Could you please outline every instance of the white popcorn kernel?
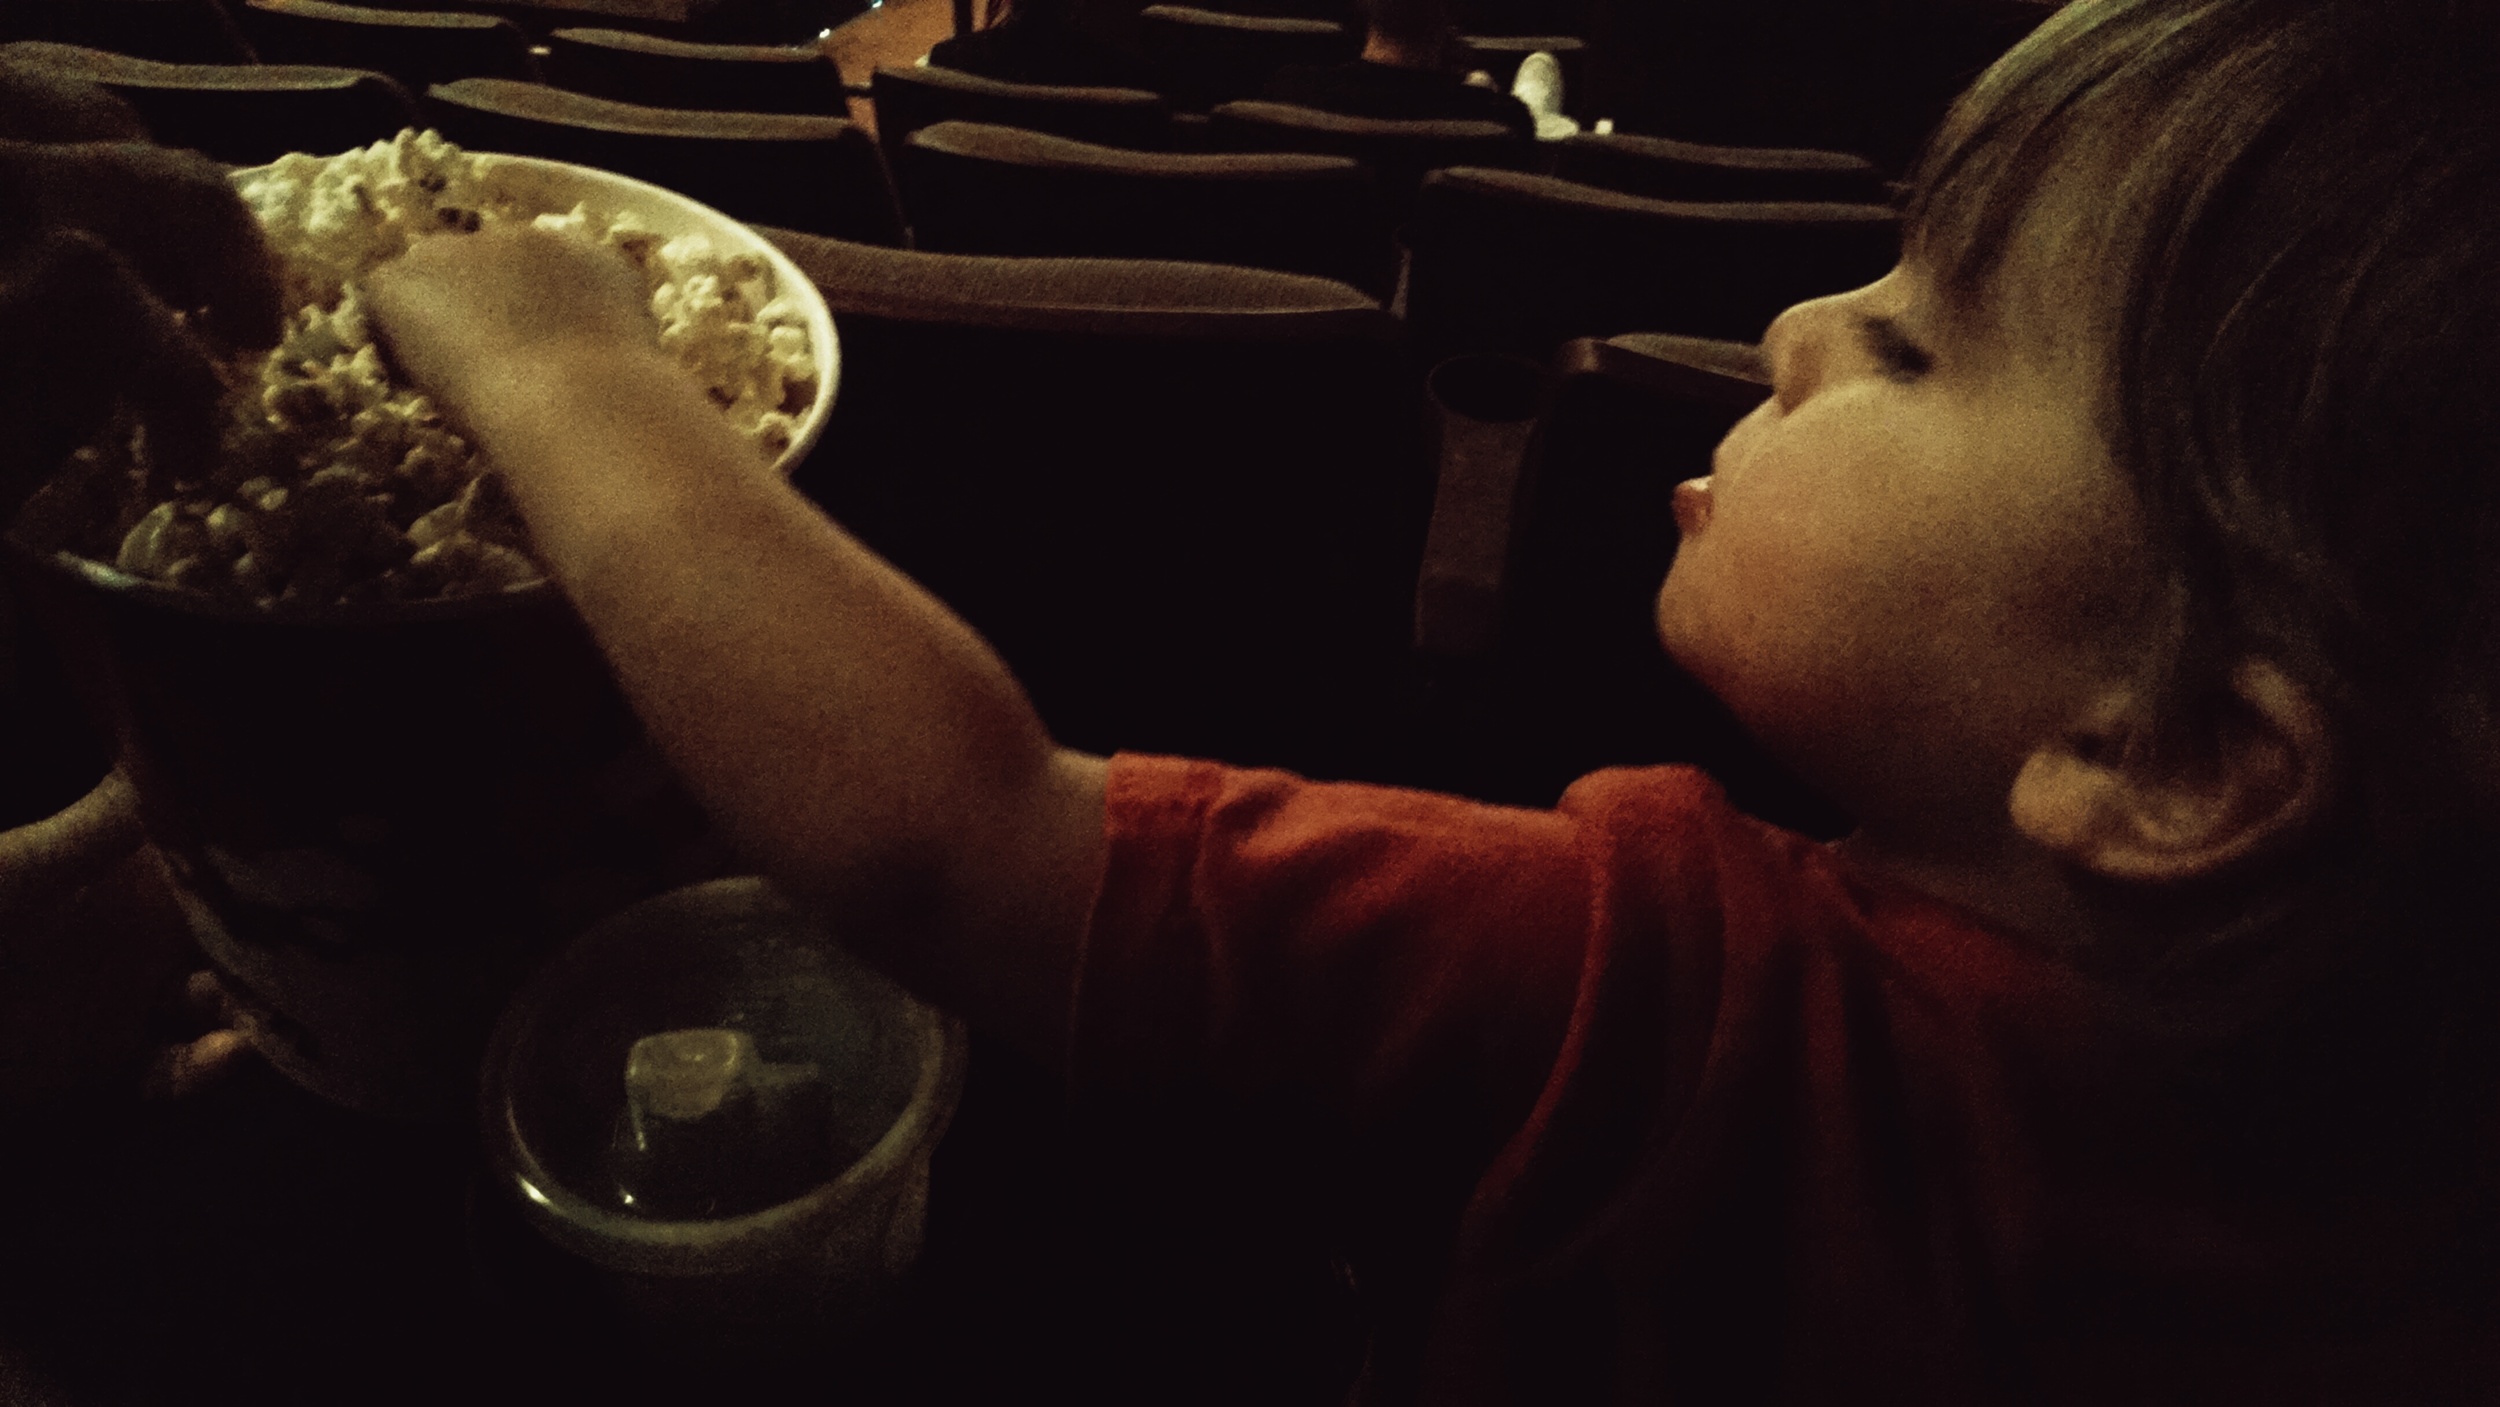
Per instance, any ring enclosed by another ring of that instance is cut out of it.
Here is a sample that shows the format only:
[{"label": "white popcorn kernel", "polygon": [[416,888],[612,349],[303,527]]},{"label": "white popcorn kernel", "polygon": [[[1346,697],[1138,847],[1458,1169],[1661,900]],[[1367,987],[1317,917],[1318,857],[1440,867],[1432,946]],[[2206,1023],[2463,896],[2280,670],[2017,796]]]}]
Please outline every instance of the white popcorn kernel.
[{"label": "white popcorn kernel", "polygon": [[407,533],[409,539],[421,552],[445,540],[460,530],[465,516],[463,502],[455,501],[437,507],[418,517],[410,526]]},{"label": "white popcorn kernel", "polygon": [[115,564],[119,570],[135,575],[154,575],[166,561],[166,540],[178,516],[178,504],[167,500],[153,508],[126,533],[120,545]]},{"label": "white popcorn kernel", "polygon": [[205,526],[210,542],[221,551],[231,555],[239,555],[247,551],[250,528],[247,513],[231,504],[221,504],[210,511],[205,520]]}]

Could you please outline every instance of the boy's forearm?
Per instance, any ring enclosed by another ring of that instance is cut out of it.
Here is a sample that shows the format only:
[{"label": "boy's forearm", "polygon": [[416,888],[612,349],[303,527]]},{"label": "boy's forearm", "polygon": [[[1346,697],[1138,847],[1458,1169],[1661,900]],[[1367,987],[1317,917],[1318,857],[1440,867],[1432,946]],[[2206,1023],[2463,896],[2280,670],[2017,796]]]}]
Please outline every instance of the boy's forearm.
[{"label": "boy's forearm", "polygon": [[587,621],[655,740],[750,855],[826,910],[851,941],[930,994],[1054,1056],[1070,967],[1091,898],[1100,834],[1099,764],[1057,750],[1004,666],[973,631],[778,481],[680,371],[653,353],[604,351],[565,358],[470,400],[471,427],[509,482],[545,563]]}]

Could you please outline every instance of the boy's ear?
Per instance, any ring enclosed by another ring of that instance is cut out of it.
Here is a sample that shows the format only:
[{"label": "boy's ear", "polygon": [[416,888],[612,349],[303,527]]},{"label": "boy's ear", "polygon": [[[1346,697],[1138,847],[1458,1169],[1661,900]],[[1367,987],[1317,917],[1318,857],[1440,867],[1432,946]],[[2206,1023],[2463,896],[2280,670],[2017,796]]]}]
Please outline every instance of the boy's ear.
[{"label": "boy's ear", "polygon": [[2112,880],[2167,884],[2208,875],[2292,838],[2324,808],[2331,771],[2331,741],[2325,714],[2309,694],[2269,660],[2250,659],[2236,669],[2217,724],[2196,757],[2160,760],[2129,744],[2138,697],[2124,688],[2102,696],[2074,730],[2037,748],[2025,761],[2008,796],[2011,817],[2018,831],[2074,865]]}]

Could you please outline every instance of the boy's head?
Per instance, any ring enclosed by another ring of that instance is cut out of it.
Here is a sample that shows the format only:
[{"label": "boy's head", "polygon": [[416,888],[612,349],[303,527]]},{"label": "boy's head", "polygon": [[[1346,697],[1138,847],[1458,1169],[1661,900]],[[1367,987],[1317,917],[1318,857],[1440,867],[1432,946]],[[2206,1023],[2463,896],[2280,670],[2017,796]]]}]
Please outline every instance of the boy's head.
[{"label": "boy's head", "polygon": [[[1904,547],[1894,578],[1873,585],[1937,627],[1886,647],[1954,678],[1907,698],[1931,715],[1868,729],[1869,764],[1810,756],[1846,710],[1888,700],[1842,672],[1825,679],[1830,708],[1773,740],[1841,772],[1860,809],[1978,806],[1997,784],[2018,830],[2120,879],[2193,879],[2331,822],[2345,851],[2369,865],[2428,846],[2481,847],[2500,803],[2500,7],[2468,0],[2083,0],[2054,17],[1967,93],[1939,134],[1913,186],[1903,272],[1895,280],[1790,314],[1769,340],[1797,381],[1836,355],[1863,374],[1845,392],[1915,429],[1917,412],[2003,478],[2002,527],[1955,525],[1947,500],[1879,504],[1858,538],[1890,524],[1941,552],[2000,553],[2021,579],[1953,576]],[[1718,505],[1690,536],[1661,600],[1661,626],[1679,653],[1745,713],[1747,677],[1777,652],[1725,626],[1749,458],[1846,409],[1801,383],[1729,437],[1713,490],[1686,500]],[[1907,326],[1937,343],[1932,372],[1885,365],[1886,339]],[[2015,416],[1987,395],[2019,385],[2036,404]],[[1963,769],[1918,797],[1914,778]],[[1881,671],[1878,638],[1855,662]]]}]

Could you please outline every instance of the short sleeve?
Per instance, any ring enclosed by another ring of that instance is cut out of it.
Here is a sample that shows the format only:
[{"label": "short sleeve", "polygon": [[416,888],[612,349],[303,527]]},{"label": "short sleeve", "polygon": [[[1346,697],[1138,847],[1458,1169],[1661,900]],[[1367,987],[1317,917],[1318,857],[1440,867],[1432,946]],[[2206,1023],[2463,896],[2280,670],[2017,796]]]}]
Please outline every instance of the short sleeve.
[{"label": "short sleeve", "polygon": [[1107,785],[1108,864],[1079,969],[1069,1067],[1080,1090],[1152,1097],[1192,1088],[1315,1111],[1356,1134],[1437,1120],[1488,1157],[1533,1105],[1567,1027],[1594,916],[1593,869],[1581,825],[1570,816],[1369,785],[1311,782],[1286,773],[1127,754],[1113,761]]}]

